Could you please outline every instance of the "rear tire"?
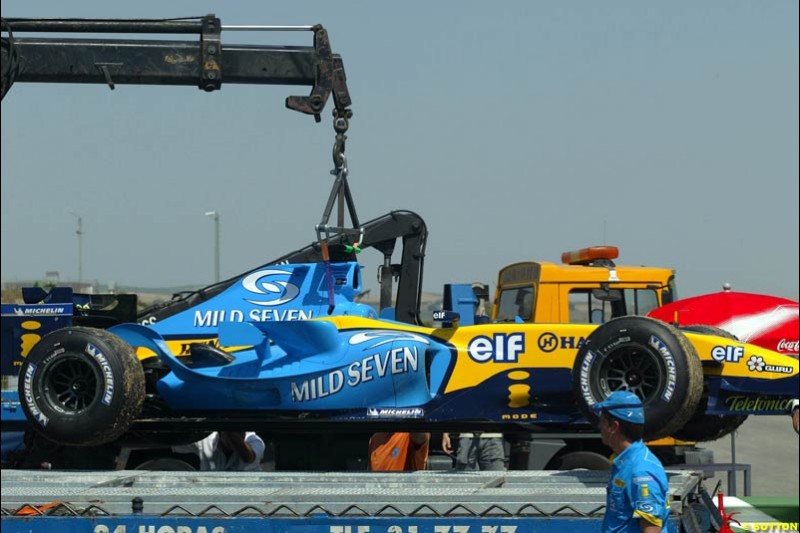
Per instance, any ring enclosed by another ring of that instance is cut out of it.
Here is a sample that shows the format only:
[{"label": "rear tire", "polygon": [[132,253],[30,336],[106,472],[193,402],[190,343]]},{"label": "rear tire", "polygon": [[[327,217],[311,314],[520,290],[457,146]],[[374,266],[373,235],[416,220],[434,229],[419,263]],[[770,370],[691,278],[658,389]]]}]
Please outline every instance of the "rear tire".
[{"label": "rear tire", "polygon": [[21,367],[19,383],[19,393],[22,406],[33,427],[47,439],[61,444],[77,446],[92,446],[111,442],[124,433],[141,410],[144,397],[144,373],[132,347],[111,333],[93,328],[69,327],[48,334],[35,345]]},{"label": "rear tire", "polygon": [[546,470],[566,470],[583,469],[597,471],[607,471],[611,469],[611,462],[608,458],[596,452],[586,451],[574,451],[556,457],[548,463]]},{"label": "rear tire", "polygon": [[[747,415],[711,415],[705,413],[708,403],[708,387],[704,385],[703,394],[695,412],[687,423],[673,435],[677,438],[686,441],[700,442],[716,440],[735,431],[747,419]],[[688,331],[713,335],[737,341],[739,340],[736,336],[722,329],[708,325],[689,325],[681,329]]]},{"label": "rear tire", "polygon": [[162,457],[160,458],[151,459],[142,463],[135,467],[135,470],[171,471],[196,471],[195,467],[184,461],[176,458],[168,457]]},{"label": "rear tire", "polygon": [[682,428],[695,412],[702,393],[703,381],[702,367],[694,347],[678,329],[661,321],[639,316],[625,316],[606,322],[593,331],[579,350],[573,368],[573,388],[579,407],[589,422],[596,425],[597,417],[590,407],[603,400],[616,390],[626,390],[636,393],[642,400],[645,412],[644,439],[650,440],[668,436]]}]

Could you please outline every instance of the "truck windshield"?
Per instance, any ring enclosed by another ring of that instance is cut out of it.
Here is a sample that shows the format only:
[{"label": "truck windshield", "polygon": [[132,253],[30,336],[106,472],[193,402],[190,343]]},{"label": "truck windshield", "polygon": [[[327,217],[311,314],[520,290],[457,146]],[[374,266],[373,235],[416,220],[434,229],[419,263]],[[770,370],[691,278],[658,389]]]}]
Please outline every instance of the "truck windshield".
[{"label": "truck windshield", "polygon": [[529,321],[532,317],[533,293],[533,287],[522,287],[502,290],[500,296],[496,320],[501,322],[508,321],[514,321],[517,316],[524,320]]},{"label": "truck windshield", "polygon": [[603,323],[613,318],[626,315],[644,315],[659,305],[656,291],[652,289],[617,289],[622,297],[614,300],[598,299],[593,289],[574,289],[569,292],[569,323],[592,323],[596,324]]},{"label": "truck windshield", "polygon": [[668,287],[662,294],[662,300],[661,305],[665,305],[673,302],[679,299],[675,280],[674,276],[669,279],[668,283]]},{"label": "truck windshield", "polygon": [[626,308],[626,314],[633,315],[645,315],[650,311],[658,307],[659,305],[656,291],[651,289],[626,289],[623,291]]}]

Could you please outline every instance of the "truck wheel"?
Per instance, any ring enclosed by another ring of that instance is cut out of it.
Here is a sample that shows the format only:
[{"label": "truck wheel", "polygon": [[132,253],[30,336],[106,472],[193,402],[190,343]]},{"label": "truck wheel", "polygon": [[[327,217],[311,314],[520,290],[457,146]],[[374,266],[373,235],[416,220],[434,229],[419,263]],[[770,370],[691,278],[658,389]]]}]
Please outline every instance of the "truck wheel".
[{"label": "truck wheel", "polygon": [[[708,402],[708,388],[706,383],[698,406],[690,420],[680,429],[675,433],[675,437],[682,440],[699,442],[716,440],[736,430],[747,419],[747,415],[710,415],[705,413]],[[736,336],[727,331],[713,326],[700,324],[681,327],[687,331],[713,335],[737,341],[739,340]]]},{"label": "truck wheel", "polygon": [[567,470],[582,469],[602,471],[606,471],[611,469],[611,463],[608,457],[606,457],[596,452],[586,451],[574,451],[556,457],[549,462],[545,469],[548,470]]},{"label": "truck wheel", "polygon": [[702,393],[703,381],[702,366],[693,346],[677,328],[663,322],[641,316],[625,316],[606,322],[593,331],[579,350],[573,368],[573,388],[579,407],[590,423],[596,424],[597,418],[590,407],[617,390],[627,390],[635,393],[642,399],[645,411],[644,437],[648,440],[669,436],[682,427],[695,412]]},{"label": "truck wheel", "polygon": [[19,383],[19,393],[22,406],[33,427],[48,439],[65,445],[90,446],[111,442],[125,432],[142,407],[145,386],[143,370],[135,355],[133,348],[116,336],[104,330],[78,327],[69,327],[48,334],[35,345],[21,367]]},{"label": "truck wheel", "polygon": [[208,431],[185,431],[181,432],[163,431],[130,431],[124,435],[124,439],[130,441],[136,445],[141,445],[147,447],[159,446],[166,447],[170,447],[191,444],[203,440],[212,433]]},{"label": "truck wheel", "polygon": [[162,457],[148,460],[140,464],[133,469],[138,470],[169,471],[197,471],[194,467],[185,461],[171,457]]}]

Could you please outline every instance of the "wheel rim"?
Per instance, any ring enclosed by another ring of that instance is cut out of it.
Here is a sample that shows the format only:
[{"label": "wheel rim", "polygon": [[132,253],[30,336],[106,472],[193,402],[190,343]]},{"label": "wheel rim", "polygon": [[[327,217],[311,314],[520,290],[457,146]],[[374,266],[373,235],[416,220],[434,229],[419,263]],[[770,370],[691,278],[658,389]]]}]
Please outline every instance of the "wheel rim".
[{"label": "wheel rim", "polygon": [[95,366],[83,358],[72,355],[64,354],[55,361],[45,376],[43,390],[45,400],[56,410],[70,414],[76,414],[86,409],[93,404],[100,392],[100,385],[102,380]]},{"label": "wheel rim", "polygon": [[659,357],[649,350],[630,346],[618,349],[606,357],[599,370],[602,397],[606,397],[617,390],[623,390],[633,392],[646,404],[662,390],[665,381]]}]

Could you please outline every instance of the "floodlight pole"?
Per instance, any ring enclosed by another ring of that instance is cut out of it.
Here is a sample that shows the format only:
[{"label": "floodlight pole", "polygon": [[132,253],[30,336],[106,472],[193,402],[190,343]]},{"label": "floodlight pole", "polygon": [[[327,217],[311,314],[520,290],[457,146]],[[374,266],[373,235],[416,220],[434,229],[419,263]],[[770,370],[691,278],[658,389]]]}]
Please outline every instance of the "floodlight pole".
[{"label": "floodlight pole", "polygon": [[82,216],[76,212],[72,211],[69,213],[77,218],[77,226],[76,233],[78,237],[78,282],[81,283],[83,282],[83,236],[84,234],[82,222]]},{"label": "floodlight pole", "polygon": [[213,219],[214,225],[214,282],[216,283],[220,281],[220,214],[216,211],[209,211],[204,214]]}]

